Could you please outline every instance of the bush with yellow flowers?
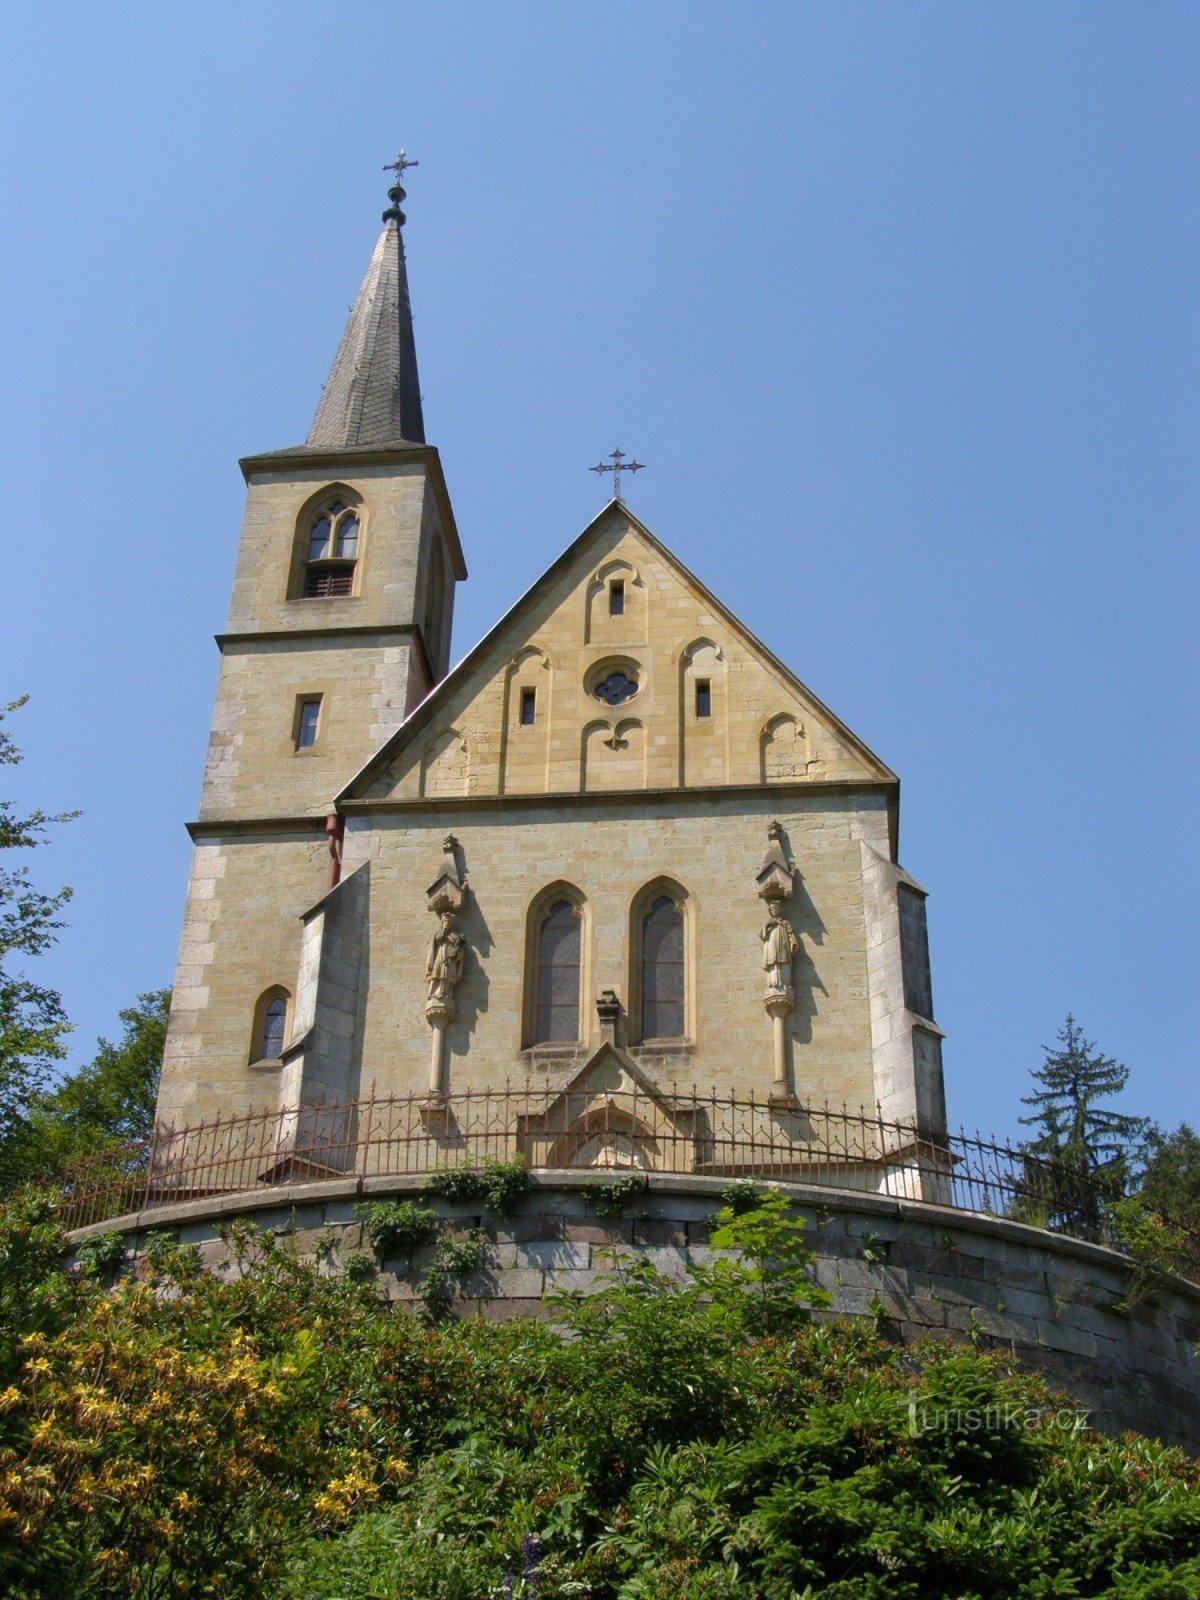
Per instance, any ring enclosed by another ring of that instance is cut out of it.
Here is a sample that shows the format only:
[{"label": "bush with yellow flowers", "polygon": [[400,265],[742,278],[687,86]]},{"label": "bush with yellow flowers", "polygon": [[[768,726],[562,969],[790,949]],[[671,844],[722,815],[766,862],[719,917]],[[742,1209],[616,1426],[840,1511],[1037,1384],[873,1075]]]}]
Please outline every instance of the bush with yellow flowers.
[{"label": "bush with yellow flowers", "polygon": [[1134,1436],[1102,1439],[1069,1402],[998,1354],[964,1345],[894,1346],[865,1320],[817,1325],[810,1313],[820,1300],[798,1218],[781,1192],[737,1190],[714,1235],[736,1254],[676,1285],[644,1262],[625,1261],[599,1293],[558,1298],[554,1326],[528,1319],[423,1323],[381,1302],[376,1284],[332,1278],[247,1223],[228,1228],[229,1269],[207,1274],[191,1251],[158,1240],[140,1280],[122,1276],[115,1247],[64,1271],[62,1236],[45,1198],[16,1198],[0,1217],[0,1593],[15,1600],[175,1600],[782,1600],[1196,1600],[1200,1588],[1200,1469],[1180,1452]]},{"label": "bush with yellow flowers", "polygon": [[[327,1329],[372,1317],[375,1304],[352,1286],[318,1278],[268,1237],[235,1239],[240,1276],[226,1283],[204,1272],[186,1250],[159,1250],[157,1267],[145,1281],[121,1280],[107,1290],[95,1275],[70,1276],[59,1269],[62,1249],[47,1200],[30,1195],[8,1205],[0,1233],[0,1275],[6,1282],[9,1337],[0,1400],[0,1588],[12,1594],[238,1595],[262,1593],[299,1534],[341,1525],[406,1475],[403,1457],[380,1446],[372,1413],[361,1405],[339,1415],[329,1402],[330,1361],[338,1367],[339,1340],[324,1338]],[[43,1276],[14,1283],[11,1272],[29,1269],[40,1249]],[[44,1258],[53,1239],[53,1266]]]}]

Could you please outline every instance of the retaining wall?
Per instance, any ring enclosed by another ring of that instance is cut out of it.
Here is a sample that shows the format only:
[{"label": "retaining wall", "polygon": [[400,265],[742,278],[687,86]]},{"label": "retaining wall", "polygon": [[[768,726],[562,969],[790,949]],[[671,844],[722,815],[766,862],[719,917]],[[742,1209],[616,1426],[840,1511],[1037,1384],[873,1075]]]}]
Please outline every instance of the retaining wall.
[{"label": "retaining wall", "polygon": [[[927,1336],[999,1346],[1039,1370],[1088,1412],[1091,1425],[1109,1432],[1131,1428],[1200,1453],[1200,1286],[1163,1274],[1148,1285],[1120,1253],[1006,1220],[904,1200],[783,1183],[807,1221],[818,1281],[833,1294],[833,1310],[820,1316],[887,1314],[886,1328],[904,1342]],[[453,1230],[482,1226],[489,1241],[486,1269],[462,1281],[456,1312],[495,1318],[546,1314],[543,1298],[551,1289],[587,1289],[606,1273],[605,1250],[635,1250],[667,1275],[683,1279],[689,1262],[709,1259],[708,1234],[725,1180],[665,1175],[648,1177],[648,1187],[618,1219],[600,1220],[587,1207],[586,1187],[595,1174],[534,1173],[530,1189],[507,1219],[481,1213],[479,1205],[431,1204]],[[413,1197],[423,1181],[416,1177],[300,1184],[158,1208],[76,1231],[73,1241],[114,1228],[127,1236],[130,1255],[139,1253],[147,1232],[169,1230],[183,1243],[196,1244],[207,1267],[222,1271],[229,1256],[215,1228],[239,1215],[275,1232],[294,1234],[301,1253],[316,1252],[320,1230],[329,1230],[344,1251],[361,1244],[356,1206],[364,1200]],[[412,1302],[431,1248],[381,1263],[381,1289],[394,1303]]]}]

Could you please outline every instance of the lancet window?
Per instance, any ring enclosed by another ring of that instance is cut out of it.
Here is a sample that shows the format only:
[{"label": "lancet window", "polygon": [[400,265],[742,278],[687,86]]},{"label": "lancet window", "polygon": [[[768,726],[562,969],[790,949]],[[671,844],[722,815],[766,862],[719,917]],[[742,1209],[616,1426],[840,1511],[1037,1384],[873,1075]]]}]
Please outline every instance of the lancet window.
[{"label": "lancet window", "polygon": [[537,956],[534,1043],[574,1042],[579,1038],[580,1018],[580,987],[582,948],[582,920],[579,907],[564,897],[555,900],[542,914],[537,931]]},{"label": "lancet window", "polygon": [[358,557],[361,526],[357,509],[339,497],[314,512],[308,531],[308,543],[303,594],[307,597],[330,598],[351,595],[353,588],[355,567]]}]

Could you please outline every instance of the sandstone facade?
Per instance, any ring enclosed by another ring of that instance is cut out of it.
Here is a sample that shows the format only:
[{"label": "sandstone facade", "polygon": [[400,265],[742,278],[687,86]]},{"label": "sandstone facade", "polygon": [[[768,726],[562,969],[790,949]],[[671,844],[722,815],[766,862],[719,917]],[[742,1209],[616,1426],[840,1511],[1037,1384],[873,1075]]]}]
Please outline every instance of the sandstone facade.
[{"label": "sandstone facade", "polygon": [[[466,659],[448,672],[454,584],[467,575],[436,451],[424,442],[416,383],[404,384],[408,299],[396,206],[389,215],[307,446],[246,459],[247,502],[198,821],[160,1101],[160,1121],[176,1126],[257,1108],[306,1106],[374,1094],[442,1094],[530,1081],[585,1089],[601,1045],[630,1081],[769,1096],[780,1109],[829,1101],[940,1131],[944,1124],[939,1033],[932,1012],[923,891],[896,862],[898,779],[615,498]],[[771,918],[795,957],[770,963],[764,942]],[[439,927],[454,958],[431,974]],[[405,417],[388,409],[404,389]]]}]

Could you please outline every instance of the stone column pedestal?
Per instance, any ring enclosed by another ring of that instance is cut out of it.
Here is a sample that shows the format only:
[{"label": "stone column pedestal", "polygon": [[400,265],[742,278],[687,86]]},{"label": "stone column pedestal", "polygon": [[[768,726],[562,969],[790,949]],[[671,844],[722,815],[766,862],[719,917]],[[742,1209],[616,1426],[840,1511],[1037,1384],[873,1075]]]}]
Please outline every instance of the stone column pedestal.
[{"label": "stone column pedestal", "polygon": [[791,1108],[795,1102],[790,1073],[786,1019],[794,1009],[795,1002],[794,991],[790,984],[782,988],[768,989],[763,1000],[764,1008],[772,1020],[774,1041],[774,1077],[768,1103],[773,1107]]},{"label": "stone column pedestal", "polygon": [[428,1099],[426,1103],[426,1109],[435,1109],[444,1105],[446,1097],[445,1046],[445,1030],[447,1025],[455,1020],[456,1012],[451,1000],[429,1000],[425,1007],[425,1014],[431,1026],[432,1032]]}]

